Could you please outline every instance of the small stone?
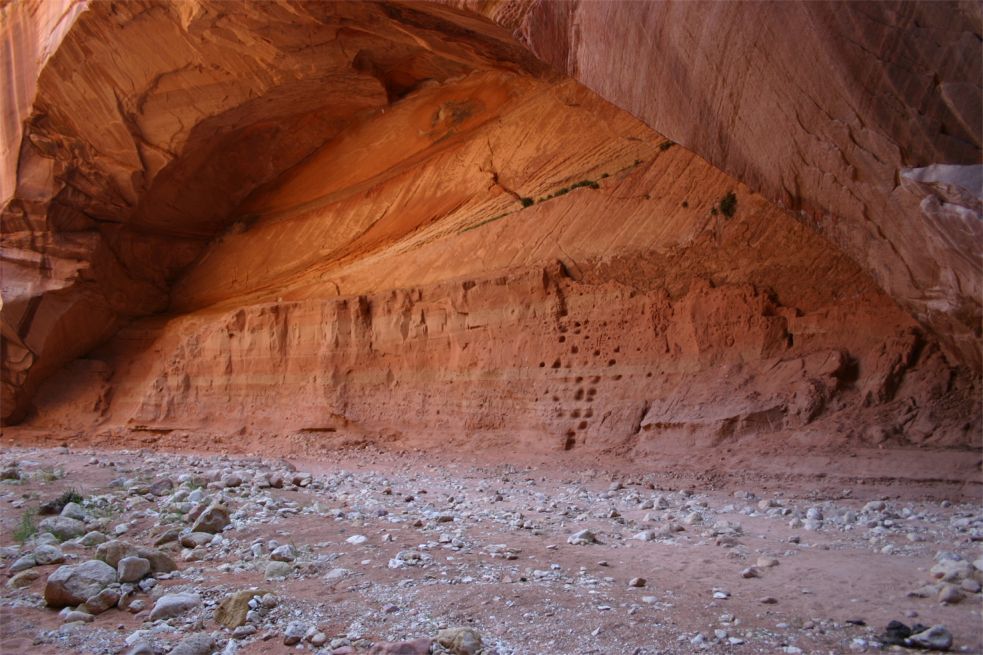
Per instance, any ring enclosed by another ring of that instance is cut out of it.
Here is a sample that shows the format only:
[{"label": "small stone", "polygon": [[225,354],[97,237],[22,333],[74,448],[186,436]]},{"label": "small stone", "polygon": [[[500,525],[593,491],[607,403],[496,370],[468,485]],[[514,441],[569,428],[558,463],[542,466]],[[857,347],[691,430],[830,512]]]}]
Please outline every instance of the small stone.
[{"label": "small stone", "polygon": [[66,613],[64,616],[64,623],[81,622],[91,622],[95,619],[93,615],[83,611],[74,610]]},{"label": "small stone", "polygon": [[230,474],[222,477],[221,484],[227,488],[233,488],[238,487],[242,485],[242,480],[239,475],[234,474]]},{"label": "small stone", "polygon": [[83,606],[86,611],[94,615],[100,614],[116,606],[120,598],[120,594],[116,589],[110,588],[102,590],[97,594],[88,598],[85,602]]},{"label": "small stone", "polygon": [[89,547],[97,546],[107,541],[108,537],[100,531],[91,531],[82,536],[79,542],[82,546]]},{"label": "small stone", "polygon": [[33,554],[28,554],[20,557],[12,563],[8,570],[12,573],[17,573],[35,567],[37,563]]},{"label": "small stone", "polygon": [[354,545],[362,545],[368,541],[368,537],[360,534],[355,535],[351,536],[345,540],[348,543]]},{"label": "small stone", "polygon": [[334,568],[322,577],[327,582],[335,582],[344,578],[351,572],[347,569],[343,568]]},{"label": "small stone", "polygon": [[180,542],[183,547],[193,549],[207,544],[211,542],[215,534],[208,532],[191,532],[180,537]]},{"label": "small stone", "polygon": [[292,622],[288,624],[284,634],[283,644],[288,645],[298,644],[307,632],[307,626],[300,622]]},{"label": "small stone", "polygon": [[19,572],[8,580],[7,585],[12,588],[24,588],[30,586],[35,581],[41,577],[41,572],[35,569],[30,569]]},{"label": "small stone", "polygon": [[758,558],[755,565],[759,568],[770,568],[775,567],[779,565],[779,559],[772,557],[767,557],[763,556]]},{"label": "small stone", "polygon": [[185,593],[177,593],[163,595],[158,599],[150,613],[149,617],[151,621],[173,618],[181,615],[201,605],[202,601],[201,597],[197,594]]},{"label": "small stone", "polygon": [[974,579],[967,578],[961,581],[960,586],[961,589],[969,593],[979,593],[981,590],[981,584]]},{"label": "small stone", "polygon": [[585,545],[598,543],[595,534],[586,528],[577,532],[569,536],[567,540],[568,544],[575,545]]},{"label": "small stone", "polygon": [[96,551],[96,558],[105,562],[115,568],[124,557],[140,557],[150,561],[151,573],[166,573],[176,570],[176,565],[172,559],[158,549],[134,545],[121,540],[111,540],[100,545]]},{"label": "small stone", "polygon": [[228,628],[236,628],[243,625],[246,621],[246,617],[252,599],[259,596],[263,596],[265,592],[257,590],[246,590],[232,593],[224,597],[215,611],[214,620],[221,625]]},{"label": "small stone", "polygon": [[759,599],[760,604],[772,605],[777,604],[778,600],[776,598],[768,596],[769,597],[763,597]]},{"label": "small stone", "polygon": [[38,524],[38,531],[50,533],[62,541],[68,540],[80,536],[86,532],[85,524],[78,520],[62,516],[47,517]]},{"label": "small stone", "polygon": [[645,587],[647,582],[645,578],[639,577],[635,577],[630,579],[627,586],[634,588],[640,588]]},{"label": "small stone", "polygon": [[285,578],[290,576],[293,571],[293,567],[289,564],[285,562],[274,561],[269,563],[265,571],[265,579]]},{"label": "small stone", "polygon": [[151,572],[150,562],[146,558],[129,556],[123,558],[118,562],[117,569],[117,574],[120,582],[135,582],[140,580]]},{"label": "small stone", "polygon": [[963,560],[943,559],[930,569],[930,573],[934,578],[939,579],[945,582],[958,583],[963,579],[968,578],[973,576],[974,569],[973,565],[968,562]]},{"label": "small stone", "polygon": [[153,542],[155,547],[159,547],[178,540],[180,536],[180,530],[177,528],[170,528],[161,533]]},{"label": "small stone", "polygon": [[214,649],[215,645],[213,637],[208,634],[194,634],[188,636],[183,639],[170,651],[169,655],[210,655]]},{"label": "small stone", "polygon": [[233,639],[242,639],[252,635],[257,632],[257,628],[253,625],[248,624],[244,624],[237,627],[233,630],[232,635]]},{"label": "small stone", "polygon": [[296,559],[297,553],[296,549],[292,545],[284,544],[274,549],[270,555],[271,560],[282,562],[292,562]]},{"label": "small stone", "polygon": [[747,579],[756,578],[760,577],[759,570],[755,567],[747,567],[741,571],[741,577]]},{"label": "small stone", "polygon": [[168,478],[163,478],[156,481],[149,486],[149,493],[158,497],[166,495],[174,489],[174,484],[172,480]]},{"label": "small stone", "polygon": [[[419,639],[381,644],[377,644],[369,651],[369,655],[429,655],[433,640],[422,638]],[[343,646],[333,651],[334,654],[345,653],[356,653],[347,646]]]},{"label": "small stone", "polygon": [[77,503],[73,502],[69,502],[61,509],[60,516],[73,519],[80,521],[86,520],[87,516],[85,510]]},{"label": "small stone", "polygon": [[962,601],[965,597],[965,596],[958,586],[949,584],[945,584],[938,595],[939,602],[945,604],[956,604]]},{"label": "small stone", "polygon": [[939,650],[944,651],[949,649],[952,645],[953,639],[951,633],[943,626],[937,625],[913,635],[908,640],[909,643],[922,648]]},{"label": "small stone", "polygon": [[438,644],[448,650],[454,655],[476,655],[482,650],[483,646],[481,638],[479,633],[473,629],[464,627],[456,627],[442,630],[439,631],[436,638]]},{"label": "small stone", "polygon": [[203,511],[197,518],[192,526],[192,532],[201,532],[218,533],[231,523],[228,510],[222,505],[218,504],[212,504]]}]

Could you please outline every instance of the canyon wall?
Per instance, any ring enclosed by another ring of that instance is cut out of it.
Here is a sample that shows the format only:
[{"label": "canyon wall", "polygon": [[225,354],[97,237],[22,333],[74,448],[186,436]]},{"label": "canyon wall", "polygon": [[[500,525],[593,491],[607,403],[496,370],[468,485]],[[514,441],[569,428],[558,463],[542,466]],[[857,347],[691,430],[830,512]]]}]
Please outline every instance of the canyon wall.
[{"label": "canyon wall", "polygon": [[[741,167],[694,136],[702,129],[739,140],[751,137],[737,126],[705,121],[697,103],[690,133],[671,132],[680,104],[646,103],[596,82],[592,74],[631,49],[611,47],[607,59],[589,54],[602,43],[578,26],[602,7],[613,30],[634,6],[640,25],[659,17],[645,3],[528,3],[475,5],[500,25],[459,9],[416,3],[265,3],[97,4],[78,12],[56,51],[43,62],[12,189],[3,210],[3,412],[33,429],[85,434],[178,435],[192,443],[208,434],[327,443],[347,439],[391,440],[424,445],[593,451],[650,457],[704,447],[973,446],[980,427],[978,307],[979,266],[978,209],[950,183],[937,211],[958,216],[970,230],[940,251],[921,226],[910,233],[921,247],[899,250],[893,240],[926,205],[907,189],[932,187],[932,175],[912,172],[901,191],[914,213],[880,230],[882,181],[857,168],[852,178],[833,165],[825,182],[774,204],[773,181],[818,166],[816,150],[800,150],[793,165],[775,140],[751,149]],[[919,311],[929,279],[912,273],[901,287],[888,280],[912,253],[935,262],[939,294],[958,304]],[[821,201],[840,211],[832,191],[867,194],[861,233],[853,210],[834,215],[842,235],[798,212]],[[543,64],[537,56],[580,79],[616,105]],[[786,60],[774,78],[793,82],[800,73]],[[577,33],[561,62],[553,45]],[[697,57],[692,78],[713,78]],[[761,122],[777,99],[761,96]],[[812,94],[793,97],[814,111]],[[642,77],[647,94],[659,80]],[[874,133],[895,124],[872,122]]]},{"label": "canyon wall", "polygon": [[450,3],[480,12],[510,29],[536,55],[677,142],[698,153],[777,204],[797,212],[871,274],[884,290],[939,336],[955,357],[981,367],[983,224],[983,169],[981,155],[983,64],[983,11],[977,2],[613,2],[534,0],[517,1],[454,0]]}]

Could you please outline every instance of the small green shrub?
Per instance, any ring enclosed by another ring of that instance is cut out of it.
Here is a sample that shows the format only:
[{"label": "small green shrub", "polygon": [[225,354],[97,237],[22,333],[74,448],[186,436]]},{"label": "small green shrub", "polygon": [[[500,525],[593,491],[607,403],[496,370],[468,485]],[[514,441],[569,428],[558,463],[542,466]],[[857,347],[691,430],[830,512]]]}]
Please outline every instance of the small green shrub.
[{"label": "small green shrub", "polygon": [[523,207],[528,207],[533,205],[535,201],[530,197],[521,197],[520,201]]},{"label": "small green shrub", "polygon": [[22,515],[18,526],[13,533],[13,538],[19,543],[24,543],[37,532],[36,521],[36,510],[32,509],[27,509]]},{"label": "small green shrub", "polygon": [[564,187],[560,189],[555,193],[555,197],[558,197],[567,194],[570,190],[569,188],[565,187]]},{"label": "small green shrub", "polygon": [[737,196],[731,191],[726,194],[721,200],[719,204],[720,210],[721,213],[728,218],[732,218],[736,212],[737,206]]},{"label": "small green shrub", "polygon": [[68,503],[73,502],[81,504],[84,501],[82,496],[73,488],[64,492],[56,498],[42,504],[38,512],[43,515],[52,515],[59,514]]},{"label": "small green shrub", "polygon": [[719,214],[717,207],[713,207],[712,209],[711,207],[710,214],[713,216],[715,216]]},{"label": "small green shrub", "polygon": [[62,508],[69,503],[73,503],[82,504],[84,498],[76,489],[72,488],[62,493],[58,498],[56,502],[61,505]]},{"label": "small green shrub", "polygon": [[659,148],[662,152],[666,151],[676,144],[670,140],[668,140],[660,144]]}]

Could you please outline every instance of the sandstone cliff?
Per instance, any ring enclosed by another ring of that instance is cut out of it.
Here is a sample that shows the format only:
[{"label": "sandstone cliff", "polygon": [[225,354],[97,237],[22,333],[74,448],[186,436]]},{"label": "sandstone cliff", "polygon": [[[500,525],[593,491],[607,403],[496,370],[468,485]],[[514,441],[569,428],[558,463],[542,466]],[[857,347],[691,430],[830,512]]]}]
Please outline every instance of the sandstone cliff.
[{"label": "sandstone cliff", "polygon": [[[965,164],[978,155],[979,136],[913,137],[909,107],[841,83],[849,61],[806,84],[816,60],[779,56],[796,41],[774,37],[772,59],[751,46],[749,25],[786,21],[828,54],[843,23],[823,4],[737,14],[725,6],[628,3],[483,3],[471,6],[502,24],[457,9],[419,3],[69,4],[60,12],[27,3],[3,7],[5,32],[27,23],[43,34],[5,52],[33,101],[7,98],[25,122],[3,127],[5,158],[17,151],[17,166],[3,169],[3,416],[42,429],[179,434],[193,440],[208,432],[318,442],[347,437],[657,455],[700,446],[972,445],[979,429],[979,209],[966,168],[913,170],[917,164]],[[701,11],[729,29],[722,46],[695,48]],[[622,58],[645,36],[652,67],[633,67]],[[953,92],[958,99],[922,112],[931,123],[973,99]],[[964,80],[979,66],[965,58],[940,80]],[[559,72],[570,74],[639,118],[633,117]],[[616,48],[598,26],[625,35]],[[857,109],[844,123],[836,113],[849,104]],[[683,63],[680,51],[709,53]]]},{"label": "sandstone cliff", "polygon": [[868,271],[883,289],[936,334],[954,355],[980,369],[983,238],[983,167],[981,163],[982,11],[978,2],[613,2],[533,0],[520,1],[456,0],[450,3],[478,11],[506,26],[538,56],[679,143],[690,148],[774,202],[796,212]]}]

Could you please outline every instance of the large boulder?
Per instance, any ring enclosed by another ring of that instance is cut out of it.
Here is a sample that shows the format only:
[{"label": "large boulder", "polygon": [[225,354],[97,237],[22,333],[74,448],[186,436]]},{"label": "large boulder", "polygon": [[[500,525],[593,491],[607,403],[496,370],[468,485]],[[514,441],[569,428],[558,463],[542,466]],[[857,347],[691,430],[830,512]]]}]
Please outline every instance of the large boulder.
[{"label": "large boulder", "polygon": [[44,592],[44,599],[48,606],[57,608],[84,603],[89,598],[98,594],[104,589],[117,581],[116,569],[100,560],[91,560],[81,564],[61,566],[48,577]]}]

